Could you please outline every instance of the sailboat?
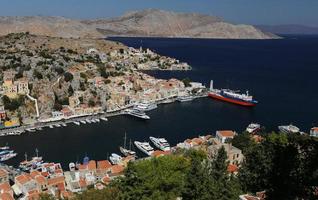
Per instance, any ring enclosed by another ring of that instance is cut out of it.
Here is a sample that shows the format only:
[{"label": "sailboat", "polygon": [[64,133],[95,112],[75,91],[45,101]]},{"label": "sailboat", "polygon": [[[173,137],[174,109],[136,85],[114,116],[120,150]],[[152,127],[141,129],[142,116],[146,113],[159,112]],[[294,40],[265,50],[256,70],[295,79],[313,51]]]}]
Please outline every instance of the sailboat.
[{"label": "sailboat", "polygon": [[127,140],[126,136],[126,132],[125,135],[124,140],[124,144],[123,148],[122,146],[119,147],[120,151],[123,155],[128,156],[130,155],[135,156],[136,152],[132,151],[131,148],[131,139],[130,142],[130,146],[128,150],[126,147],[126,138]]}]

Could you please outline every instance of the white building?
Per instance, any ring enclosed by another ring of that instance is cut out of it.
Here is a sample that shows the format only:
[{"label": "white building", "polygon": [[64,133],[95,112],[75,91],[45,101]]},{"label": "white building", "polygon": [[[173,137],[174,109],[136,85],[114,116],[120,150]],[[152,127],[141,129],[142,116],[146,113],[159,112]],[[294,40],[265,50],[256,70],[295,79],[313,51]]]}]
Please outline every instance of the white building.
[{"label": "white building", "polygon": [[313,127],[310,131],[310,136],[314,137],[318,137],[318,127]]},{"label": "white building", "polygon": [[229,139],[233,139],[236,134],[237,133],[231,130],[219,130],[221,131],[216,131],[216,138],[222,143],[227,143],[225,142]]}]

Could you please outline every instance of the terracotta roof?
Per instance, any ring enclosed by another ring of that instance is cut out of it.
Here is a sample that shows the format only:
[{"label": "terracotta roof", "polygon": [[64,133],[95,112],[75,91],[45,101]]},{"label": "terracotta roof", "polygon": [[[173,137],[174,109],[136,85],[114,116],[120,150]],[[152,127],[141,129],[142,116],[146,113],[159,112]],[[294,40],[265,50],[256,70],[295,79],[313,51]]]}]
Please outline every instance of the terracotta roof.
[{"label": "terracotta roof", "polygon": [[36,171],[32,171],[30,174],[30,175],[33,179],[37,176],[41,174],[40,172],[35,170]]},{"label": "terracotta roof", "polygon": [[28,197],[29,200],[38,200],[40,196],[40,193],[38,191],[34,190],[32,191],[30,191]]},{"label": "terracotta roof", "polygon": [[157,150],[153,152],[152,155],[153,157],[157,157],[166,155],[170,154],[170,151],[165,151]]},{"label": "terracotta roof", "polygon": [[63,174],[63,170],[61,169],[56,169],[55,172],[55,174]]},{"label": "terracotta roof", "polygon": [[3,193],[1,194],[0,195],[0,199],[3,200],[14,200],[14,198],[8,193]]},{"label": "terracotta roof", "polygon": [[10,184],[8,183],[1,183],[0,186],[0,193],[9,192],[12,190]]},{"label": "terracotta roof", "polygon": [[0,171],[0,177],[7,176],[9,174],[6,170],[1,168]]},{"label": "terracotta roof", "polygon": [[312,127],[314,128],[310,129],[318,132],[318,127]]},{"label": "terracotta roof", "polygon": [[63,191],[62,190],[61,195],[64,199],[71,199],[69,198],[73,197],[74,194],[72,192],[68,191]]},{"label": "terracotta roof", "polygon": [[96,170],[96,161],[94,160],[90,160],[88,164],[88,170]]},{"label": "terracotta roof", "polygon": [[87,169],[87,165],[81,164],[79,166],[78,164],[78,169],[81,170],[86,170]]},{"label": "terracotta roof", "polygon": [[108,169],[112,166],[110,162],[107,160],[101,160],[103,161],[98,161],[97,164],[97,168],[100,169]]},{"label": "terracotta roof", "polygon": [[226,137],[234,137],[235,135],[235,133],[231,130],[220,130],[222,131],[217,131],[221,136]]},{"label": "terracotta roof", "polygon": [[106,176],[102,178],[102,182],[105,184],[110,184],[108,183],[112,180],[107,176]]},{"label": "terracotta roof", "polygon": [[47,172],[41,172],[41,175],[45,177],[48,177],[49,175],[49,173]]},{"label": "terracotta roof", "polygon": [[15,182],[17,182],[23,185],[24,184],[31,180],[32,179],[28,176],[24,174],[20,175],[16,177],[15,178]]},{"label": "terracotta roof", "polygon": [[60,177],[56,177],[49,179],[48,180],[48,185],[57,185],[59,183],[64,183],[64,178],[65,180],[64,176],[58,176]]},{"label": "terracotta roof", "polygon": [[57,186],[59,191],[65,191],[65,187],[64,183],[58,183]]},{"label": "terracotta roof", "polygon": [[124,171],[124,167],[120,165],[113,165],[111,168],[112,175],[113,174],[118,174]]},{"label": "terracotta roof", "polygon": [[192,139],[192,142],[198,144],[199,145],[203,143],[203,140],[200,138],[196,138]]},{"label": "terracotta roof", "polygon": [[238,169],[239,168],[235,165],[231,164],[229,164],[227,168],[227,171],[231,173],[233,173],[237,171]]},{"label": "terracotta roof", "polygon": [[82,179],[79,180],[79,184],[81,188],[83,188],[87,186],[85,179],[80,178]]},{"label": "terracotta roof", "polygon": [[46,183],[46,178],[44,176],[40,175],[39,175],[35,177],[35,181],[39,184],[42,185]]}]

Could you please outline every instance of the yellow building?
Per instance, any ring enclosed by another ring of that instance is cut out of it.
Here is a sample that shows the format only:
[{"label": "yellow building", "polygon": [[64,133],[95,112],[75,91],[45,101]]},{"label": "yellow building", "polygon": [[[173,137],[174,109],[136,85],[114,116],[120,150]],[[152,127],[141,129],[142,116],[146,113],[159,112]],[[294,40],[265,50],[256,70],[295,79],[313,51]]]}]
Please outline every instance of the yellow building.
[{"label": "yellow building", "polygon": [[9,79],[5,80],[2,87],[3,87],[3,89],[4,95],[8,96],[10,98],[15,98],[18,94],[25,95],[29,93],[28,82],[26,79],[20,79],[16,81],[13,82],[12,79]]}]

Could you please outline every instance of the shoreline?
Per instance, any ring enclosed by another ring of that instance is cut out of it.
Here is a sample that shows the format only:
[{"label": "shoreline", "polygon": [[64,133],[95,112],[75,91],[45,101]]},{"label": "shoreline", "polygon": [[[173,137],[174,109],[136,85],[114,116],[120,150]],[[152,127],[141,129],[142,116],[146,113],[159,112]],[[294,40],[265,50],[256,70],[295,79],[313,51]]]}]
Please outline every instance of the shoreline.
[{"label": "shoreline", "polygon": [[[111,117],[123,115],[127,115],[126,110],[133,107],[134,105],[135,104],[131,104],[123,107],[121,107],[115,110],[108,111],[101,113],[94,114],[82,116],[75,116],[52,121],[44,122],[36,122],[35,124],[25,125],[20,126],[12,128],[5,128],[0,130],[0,137],[11,136],[19,136],[23,134],[28,132],[30,133],[40,131],[44,128],[61,128],[68,124],[76,122],[81,123],[78,125],[83,124],[79,121],[93,120],[98,119],[105,118],[107,119]],[[168,97],[166,98],[158,99],[150,103],[156,103],[157,105],[164,104],[165,99],[174,99],[174,101],[170,103],[176,103],[176,97]],[[199,98],[207,97],[207,94],[204,93],[200,95],[192,95],[193,99],[193,100]],[[100,123],[98,122],[90,122],[93,123]]]}]

